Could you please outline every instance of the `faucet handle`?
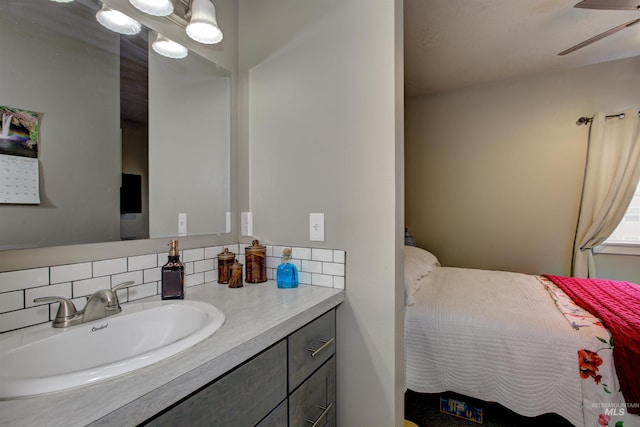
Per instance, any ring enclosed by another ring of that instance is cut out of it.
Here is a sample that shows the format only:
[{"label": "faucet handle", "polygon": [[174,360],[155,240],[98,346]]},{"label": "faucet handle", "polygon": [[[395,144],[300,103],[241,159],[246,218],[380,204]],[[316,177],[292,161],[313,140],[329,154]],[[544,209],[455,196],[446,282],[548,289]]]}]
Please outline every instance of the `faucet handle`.
[{"label": "faucet handle", "polygon": [[39,303],[40,302],[59,302],[60,304],[56,314],[56,316],[52,326],[56,327],[61,327],[63,325],[67,325],[70,319],[77,315],[77,311],[75,306],[72,301],[66,298],[58,296],[52,296],[48,297],[42,297],[34,299],[33,302]]},{"label": "faucet handle", "polygon": [[130,286],[134,284],[136,282],[132,280],[131,280],[119,284],[113,287],[112,290],[114,292],[118,292],[116,291]]},{"label": "faucet handle", "polygon": [[115,286],[111,289],[106,292],[110,294],[108,297],[108,301],[106,301],[107,307],[115,307],[120,308],[119,301],[117,295],[117,291],[121,289],[127,288],[135,283],[135,281],[126,281]]}]

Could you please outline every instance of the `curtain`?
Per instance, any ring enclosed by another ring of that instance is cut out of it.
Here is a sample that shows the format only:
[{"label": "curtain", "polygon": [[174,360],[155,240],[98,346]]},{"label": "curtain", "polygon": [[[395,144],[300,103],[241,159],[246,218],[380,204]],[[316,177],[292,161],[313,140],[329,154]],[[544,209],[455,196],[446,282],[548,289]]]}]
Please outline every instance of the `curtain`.
[{"label": "curtain", "polygon": [[576,277],[596,277],[595,266],[592,249],[606,240],[615,229],[623,217],[630,203],[640,178],[640,121],[638,117],[638,109],[624,111],[624,118],[613,117],[608,119],[604,113],[599,113],[594,116],[590,129],[582,196],[576,233],[572,266],[572,275]]}]

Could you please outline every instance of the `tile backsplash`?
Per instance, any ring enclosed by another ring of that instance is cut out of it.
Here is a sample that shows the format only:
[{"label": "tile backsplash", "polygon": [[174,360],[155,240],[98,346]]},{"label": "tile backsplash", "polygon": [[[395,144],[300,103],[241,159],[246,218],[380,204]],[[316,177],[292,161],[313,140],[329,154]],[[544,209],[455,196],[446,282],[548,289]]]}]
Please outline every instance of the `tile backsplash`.
[{"label": "tile backsplash", "polygon": [[[59,296],[71,299],[79,310],[83,308],[87,297],[98,290],[111,287],[132,279],[135,284],[118,292],[119,300],[124,303],[160,294],[161,267],[167,262],[167,253],[133,256],[97,261],[6,272],[0,273],[0,333],[51,321],[57,312],[58,303],[46,304],[32,302],[35,298],[47,296]],[[292,247],[292,262],[297,266],[299,273],[299,282],[303,284],[345,289],[345,250]],[[244,253],[246,244],[229,245],[180,250],[181,259],[185,266],[185,284],[189,287],[218,281],[217,256],[225,247],[235,253],[240,263],[245,264]],[[282,250],[287,246],[266,245],[268,279],[275,279],[275,272],[281,261]]]}]

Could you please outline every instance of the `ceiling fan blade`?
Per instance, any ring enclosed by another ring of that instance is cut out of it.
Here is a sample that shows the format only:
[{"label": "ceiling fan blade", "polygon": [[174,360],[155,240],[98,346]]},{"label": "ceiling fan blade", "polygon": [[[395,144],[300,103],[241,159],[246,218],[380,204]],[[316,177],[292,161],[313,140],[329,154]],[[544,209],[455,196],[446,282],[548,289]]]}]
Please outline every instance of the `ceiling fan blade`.
[{"label": "ceiling fan blade", "polygon": [[640,0],[583,0],[573,6],[576,8],[592,9],[605,10],[640,10]]},{"label": "ceiling fan blade", "polygon": [[600,40],[604,38],[620,31],[628,27],[630,27],[639,23],[640,19],[636,19],[626,23],[613,28],[593,37],[582,42],[557,54],[560,56],[562,56],[575,51],[588,45]]}]

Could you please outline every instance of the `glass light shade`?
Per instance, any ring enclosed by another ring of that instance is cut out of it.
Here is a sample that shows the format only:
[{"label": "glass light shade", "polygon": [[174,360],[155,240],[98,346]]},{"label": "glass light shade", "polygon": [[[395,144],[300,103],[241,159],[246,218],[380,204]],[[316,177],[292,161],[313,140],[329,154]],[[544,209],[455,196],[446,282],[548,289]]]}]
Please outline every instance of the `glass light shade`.
[{"label": "glass light shade", "polygon": [[59,3],[69,3],[75,1],[73,0],[51,0],[51,1]]},{"label": "glass light shade", "polygon": [[180,44],[173,41],[158,33],[156,40],[152,44],[152,49],[159,54],[169,58],[178,59],[186,57],[188,54],[188,49]]},{"label": "glass light shade", "polygon": [[210,0],[193,0],[191,4],[191,19],[185,29],[188,36],[198,42],[205,44],[214,44],[222,41],[223,35],[217,23],[215,7]]},{"label": "glass light shade", "polygon": [[129,3],[139,10],[150,15],[157,16],[167,16],[173,13],[174,9],[173,4],[171,0],[129,0]]},{"label": "glass light shade", "polygon": [[110,8],[103,4],[101,10],[97,12],[96,17],[97,21],[106,28],[110,30],[121,34],[128,35],[137,34],[141,29],[141,24],[137,21],[119,11],[110,9]]}]

